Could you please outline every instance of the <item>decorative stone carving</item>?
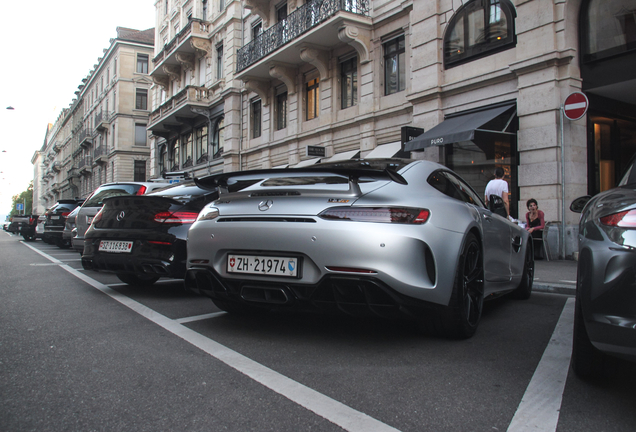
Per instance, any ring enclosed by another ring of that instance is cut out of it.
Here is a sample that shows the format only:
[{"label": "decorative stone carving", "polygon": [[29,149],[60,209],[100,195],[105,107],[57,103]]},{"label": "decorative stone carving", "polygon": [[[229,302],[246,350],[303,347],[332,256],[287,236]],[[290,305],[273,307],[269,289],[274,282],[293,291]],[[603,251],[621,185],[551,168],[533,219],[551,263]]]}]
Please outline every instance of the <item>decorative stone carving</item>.
[{"label": "decorative stone carving", "polygon": [[245,0],[244,5],[245,9],[247,9],[256,14],[262,19],[263,24],[263,28],[269,27],[268,18],[269,4],[269,0]]},{"label": "decorative stone carving", "polygon": [[162,66],[163,71],[166,73],[171,80],[176,80],[180,78],[181,67],[178,65],[171,65],[167,64]]},{"label": "decorative stone carving", "polygon": [[180,52],[177,52],[175,56],[176,59],[181,65],[184,70],[194,70],[194,54],[188,54]]},{"label": "decorative stone carving", "polygon": [[361,65],[371,61],[370,55],[371,47],[371,31],[368,29],[360,28],[353,25],[345,25],[339,29],[338,34],[339,39],[355,48],[358,54]]},{"label": "decorative stone carving", "polygon": [[264,107],[268,105],[268,95],[270,86],[268,81],[263,81],[250,78],[251,79],[244,80],[244,87],[249,91],[255,92],[260,97],[262,102],[262,106]]},{"label": "decorative stone carving", "polygon": [[300,56],[302,60],[311,64],[319,70],[320,76],[320,80],[323,81],[327,80],[329,76],[328,51],[324,50],[314,47],[305,46],[300,49]]},{"label": "decorative stone carving", "polygon": [[296,75],[296,69],[292,67],[286,65],[280,64],[273,64],[270,68],[269,72],[270,76],[283,82],[286,86],[288,95],[292,95],[296,93],[296,88],[294,78]]},{"label": "decorative stone carving", "polygon": [[212,46],[210,40],[205,39],[196,37],[191,37],[190,42],[191,46],[195,49],[198,57],[209,56],[212,51]]}]

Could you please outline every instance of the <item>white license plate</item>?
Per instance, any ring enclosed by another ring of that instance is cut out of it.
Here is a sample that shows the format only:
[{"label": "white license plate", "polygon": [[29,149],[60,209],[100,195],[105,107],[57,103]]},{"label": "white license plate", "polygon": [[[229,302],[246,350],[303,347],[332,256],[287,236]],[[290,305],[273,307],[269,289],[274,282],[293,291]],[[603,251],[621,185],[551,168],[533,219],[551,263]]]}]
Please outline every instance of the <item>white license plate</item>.
[{"label": "white license plate", "polygon": [[61,217],[57,216],[51,216],[50,218],[53,220],[57,220]]},{"label": "white license plate", "polygon": [[120,253],[129,253],[132,251],[133,241],[100,241],[98,250],[103,252]]},{"label": "white license plate", "polygon": [[238,255],[229,254],[227,260],[227,269],[228,273],[256,274],[265,275],[283,276],[288,277],[297,277],[299,262],[298,258],[292,257],[268,256]]}]

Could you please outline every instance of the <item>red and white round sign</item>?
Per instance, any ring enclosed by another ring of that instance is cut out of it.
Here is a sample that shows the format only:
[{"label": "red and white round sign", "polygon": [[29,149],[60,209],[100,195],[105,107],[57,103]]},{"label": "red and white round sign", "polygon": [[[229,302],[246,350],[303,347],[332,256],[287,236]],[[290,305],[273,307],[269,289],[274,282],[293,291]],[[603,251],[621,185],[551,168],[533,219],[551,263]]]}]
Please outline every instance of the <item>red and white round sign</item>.
[{"label": "red and white round sign", "polygon": [[577,120],[581,118],[586,114],[589,103],[588,99],[584,93],[578,92],[574,92],[569,95],[566,99],[564,103],[564,115],[570,120]]}]

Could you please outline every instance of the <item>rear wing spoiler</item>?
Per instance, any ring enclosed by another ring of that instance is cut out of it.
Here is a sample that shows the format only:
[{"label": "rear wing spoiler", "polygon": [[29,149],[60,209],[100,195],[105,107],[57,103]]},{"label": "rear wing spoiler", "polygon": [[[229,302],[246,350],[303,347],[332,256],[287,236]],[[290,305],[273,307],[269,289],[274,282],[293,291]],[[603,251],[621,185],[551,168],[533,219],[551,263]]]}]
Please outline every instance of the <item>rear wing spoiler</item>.
[{"label": "rear wing spoiler", "polygon": [[202,178],[195,178],[194,181],[196,185],[204,189],[211,190],[218,188],[219,194],[228,193],[229,187],[232,183],[239,181],[247,181],[251,180],[256,181],[275,178],[302,177],[312,177],[318,174],[344,178],[348,179],[349,187],[349,192],[357,196],[361,196],[361,191],[358,183],[362,179],[381,181],[392,181],[404,185],[408,184],[406,180],[398,173],[385,169],[361,168],[335,167],[306,167],[304,168],[266,169],[230,172],[207,176]]}]

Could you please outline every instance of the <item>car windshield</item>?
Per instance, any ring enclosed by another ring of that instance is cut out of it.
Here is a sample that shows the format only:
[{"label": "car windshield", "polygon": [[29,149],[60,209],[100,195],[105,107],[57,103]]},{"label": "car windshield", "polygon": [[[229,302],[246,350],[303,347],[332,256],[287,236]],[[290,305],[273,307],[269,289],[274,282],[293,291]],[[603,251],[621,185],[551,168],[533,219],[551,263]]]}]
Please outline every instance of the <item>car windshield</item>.
[{"label": "car windshield", "polygon": [[101,187],[84,203],[84,207],[98,207],[103,205],[103,200],[107,198],[118,196],[127,195],[132,195],[138,192],[143,185],[122,184],[124,185],[110,185]]}]

